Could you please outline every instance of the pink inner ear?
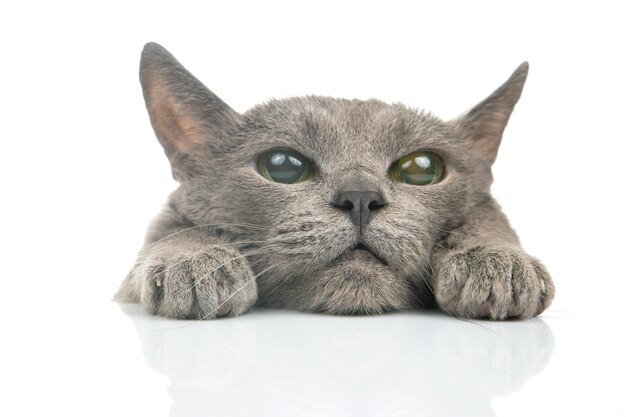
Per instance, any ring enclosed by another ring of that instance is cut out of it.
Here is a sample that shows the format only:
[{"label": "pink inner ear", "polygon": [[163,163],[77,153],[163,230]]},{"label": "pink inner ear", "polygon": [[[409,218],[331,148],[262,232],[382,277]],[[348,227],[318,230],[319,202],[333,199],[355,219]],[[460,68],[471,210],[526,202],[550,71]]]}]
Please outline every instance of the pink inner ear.
[{"label": "pink inner ear", "polygon": [[166,104],[160,110],[158,114],[155,114],[153,122],[160,131],[163,138],[158,139],[167,141],[167,148],[173,152],[177,152],[188,153],[192,151],[195,146],[199,144],[199,139],[194,136],[194,130],[197,130],[197,122],[191,117],[179,114],[174,110],[172,105]]},{"label": "pink inner ear", "polygon": [[[188,86],[179,82],[167,80],[165,75],[158,72],[158,69],[144,69],[142,83],[147,106],[151,121],[158,139],[168,156],[178,153],[193,153],[197,148],[216,136],[217,133],[234,120],[237,114],[217,97],[203,86]],[[185,87],[189,87],[189,91],[185,91]]]},{"label": "pink inner ear", "polygon": [[489,160],[493,163],[496,159],[500,144],[501,140],[496,140],[488,138],[482,138],[477,141],[477,146],[479,152],[485,159]]},{"label": "pink inner ear", "polygon": [[159,111],[151,111],[150,114],[152,123],[156,134],[159,141],[163,147],[167,156],[171,159],[172,154],[179,152],[185,148],[184,143],[176,118],[172,115],[170,111],[164,111],[162,104]]},{"label": "pink inner ear", "polygon": [[470,146],[473,152],[481,158],[493,163],[497,156],[502,137],[502,131],[497,127],[488,126],[488,125],[486,126],[482,126],[473,132],[469,138],[471,142]]},{"label": "pink inner ear", "polygon": [[186,153],[191,151],[199,141],[193,134],[194,130],[197,130],[197,121],[188,115],[184,114],[184,110],[181,105],[173,101],[171,94],[168,89],[163,87],[158,77],[152,77],[148,91],[150,103],[149,112],[155,132],[169,159],[171,160],[174,153],[181,152]]}]

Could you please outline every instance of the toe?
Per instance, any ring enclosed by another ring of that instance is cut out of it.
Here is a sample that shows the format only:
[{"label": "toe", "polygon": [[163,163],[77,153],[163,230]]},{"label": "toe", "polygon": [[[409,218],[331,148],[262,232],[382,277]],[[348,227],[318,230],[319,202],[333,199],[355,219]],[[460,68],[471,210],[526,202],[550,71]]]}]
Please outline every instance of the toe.
[{"label": "toe", "polygon": [[217,316],[224,316],[228,315],[231,311],[232,307],[230,301],[226,300],[227,301],[220,301],[217,311]]}]

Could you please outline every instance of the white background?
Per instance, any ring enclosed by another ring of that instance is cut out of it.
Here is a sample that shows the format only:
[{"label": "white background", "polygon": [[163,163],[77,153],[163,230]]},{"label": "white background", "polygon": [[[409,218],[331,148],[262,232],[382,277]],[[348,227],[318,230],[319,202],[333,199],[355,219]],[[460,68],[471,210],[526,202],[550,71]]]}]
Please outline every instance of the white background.
[{"label": "white background", "polygon": [[[3,341],[1,345],[2,405],[3,415],[26,415],[55,408],[68,414],[85,412],[85,407],[103,415],[168,413],[167,379],[146,368],[129,319],[114,309],[109,301],[141,245],[145,228],[176,184],[171,180],[168,163],[151,131],[138,80],[139,53],[145,41],[158,41],[235,110],[242,111],[271,97],[312,94],[364,99],[372,97],[428,109],[444,118],[452,118],[486,97],[523,61],[530,61],[530,73],[524,93],[509,123],[496,164],[493,191],[519,233],[526,250],[545,261],[555,280],[558,295],[545,318],[562,318],[551,325],[556,336],[562,321],[586,323],[556,344],[564,347],[552,360],[555,386],[536,385],[505,404],[493,401],[498,413],[512,413],[550,389],[565,403],[576,385],[561,364],[577,359],[581,380],[599,357],[608,370],[587,375],[618,405],[605,405],[605,416],[625,412],[615,384],[625,369],[616,349],[625,330],[619,320],[626,288],[623,265],[625,224],[624,179],[626,70],[624,13],[619,2],[394,2],[111,2],[24,2],[0,5],[1,232]],[[588,357],[568,357],[567,343],[576,343],[577,352],[590,352]],[[560,411],[543,396],[544,410]]]}]

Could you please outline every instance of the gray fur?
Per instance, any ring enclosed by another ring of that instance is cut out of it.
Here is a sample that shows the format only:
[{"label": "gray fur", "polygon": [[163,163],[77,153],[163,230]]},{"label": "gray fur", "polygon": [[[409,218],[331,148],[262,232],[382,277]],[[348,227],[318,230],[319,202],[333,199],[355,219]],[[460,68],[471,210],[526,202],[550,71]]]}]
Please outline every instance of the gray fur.
[{"label": "gray fur", "polygon": [[[490,193],[491,169],[506,123],[522,91],[529,65],[523,63],[506,83],[468,113],[447,123],[428,113],[374,100],[347,100],[312,96],[269,101],[239,115],[198,81],[162,47],[152,43],[145,46],[141,62],[141,81],[153,127],[172,165],[172,173],[181,185],[171,195],[166,208],[151,226],[139,258],[115,297],[120,301],[139,302],[153,313],[176,318],[211,318],[223,315],[238,315],[257,303],[267,306],[342,314],[369,314],[437,305],[454,316],[499,319],[534,316],[544,310],[554,297],[554,285],[540,262],[523,251],[516,235]],[[269,181],[258,173],[255,161],[262,152],[275,147],[291,147],[315,163],[314,178],[291,186]],[[402,156],[422,148],[442,155],[446,165],[445,179],[435,185],[417,186],[392,181],[388,174],[389,165]],[[368,191],[380,193],[388,204],[373,213],[363,232],[351,222],[349,214],[332,205],[333,196],[345,191]],[[360,243],[365,244],[381,261],[349,250]]]}]

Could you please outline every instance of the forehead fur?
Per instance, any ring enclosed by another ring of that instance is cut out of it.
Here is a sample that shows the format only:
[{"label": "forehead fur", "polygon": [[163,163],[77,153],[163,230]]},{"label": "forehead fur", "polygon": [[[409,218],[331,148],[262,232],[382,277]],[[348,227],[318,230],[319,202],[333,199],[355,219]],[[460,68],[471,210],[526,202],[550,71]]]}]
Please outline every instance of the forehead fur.
[{"label": "forehead fur", "polygon": [[412,109],[400,104],[389,104],[376,100],[352,100],[315,96],[306,96],[271,101],[254,107],[243,115],[242,127],[237,136],[244,141],[237,141],[239,146],[255,151],[276,147],[285,147],[292,148],[312,159],[321,162],[337,163],[356,162],[371,163],[370,159],[376,159],[386,164],[406,154],[420,149],[437,150],[448,153],[459,147],[453,129],[434,115],[423,111]]}]

